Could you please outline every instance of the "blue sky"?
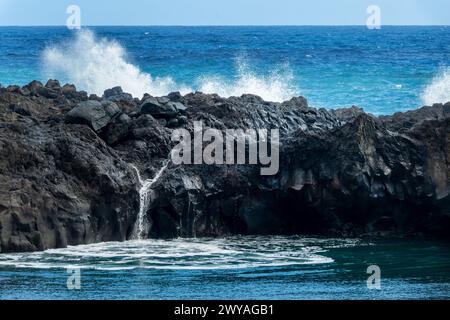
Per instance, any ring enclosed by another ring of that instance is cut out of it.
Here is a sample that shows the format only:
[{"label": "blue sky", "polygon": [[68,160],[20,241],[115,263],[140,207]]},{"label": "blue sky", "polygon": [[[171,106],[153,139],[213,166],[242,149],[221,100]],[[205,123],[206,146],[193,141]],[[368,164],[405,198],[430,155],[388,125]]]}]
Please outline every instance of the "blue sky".
[{"label": "blue sky", "polygon": [[444,0],[128,0],[124,1],[110,0],[0,0],[0,25],[64,25],[67,18],[66,11],[67,6],[71,4],[80,5],[83,25],[364,25],[367,19],[366,9],[370,4],[378,5],[381,9],[383,25],[450,25],[450,0]]}]

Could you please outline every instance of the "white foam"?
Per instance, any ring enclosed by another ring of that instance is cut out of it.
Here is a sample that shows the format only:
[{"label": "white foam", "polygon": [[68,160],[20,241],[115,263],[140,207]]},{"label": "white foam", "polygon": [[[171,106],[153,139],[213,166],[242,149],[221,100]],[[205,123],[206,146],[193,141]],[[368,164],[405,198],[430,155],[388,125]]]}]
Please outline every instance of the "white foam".
[{"label": "white foam", "polygon": [[238,59],[236,63],[236,77],[232,80],[227,80],[221,75],[207,76],[200,76],[192,82],[196,88],[178,83],[172,77],[154,77],[150,74],[144,72],[128,61],[126,49],[116,41],[97,37],[89,30],[83,29],[76,34],[74,39],[65,43],[46,48],[43,53],[44,77],[60,79],[75,84],[78,88],[101,96],[105,90],[120,85],[124,91],[130,93],[136,97],[141,97],[145,92],[155,96],[163,96],[174,91],[180,91],[183,95],[196,90],[206,93],[216,93],[223,97],[238,96],[245,94],[254,94],[260,96],[267,101],[282,102],[300,94],[294,84],[294,77],[288,65],[281,65],[261,74],[252,69],[244,59]]},{"label": "white foam", "polygon": [[260,268],[332,263],[333,259],[325,255],[330,248],[354,247],[361,243],[356,239],[313,239],[297,237],[254,237],[233,237],[222,239],[135,240],[121,243],[113,242],[69,247],[64,249],[55,249],[33,253],[6,254],[0,255],[0,266],[20,268],[49,269],[75,268],[113,271],[118,270],[148,269],[165,270],[203,270]]},{"label": "white foam", "polygon": [[299,94],[294,84],[294,77],[292,72],[288,65],[281,65],[272,70],[268,76],[261,75],[252,70],[244,60],[238,58],[237,65],[237,77],[232,81],[228,81],[219,75],[210,77],[201,77],[199,80],[199,91],[210,94],[215,93],[223,97],[240,96],[243,94],[255,94],[267,101],[280,102],[286,101]]},{"label": "white foam", "polygon": [[174,80],[168,77],[160,78],[153,78],[150,74],[143,72],[136,66],[127,61],[127,52],[117,41],[105,39],[98,39],[91,31],[84,29],[76,34],[75,39],[67,43],[56,46],[46,48],[43,55],[46,78],[51,78],[64,79],[69,82],[74,83],[79,88],[98,95],[102,95],[104,90],[117,86],[121,86],[123,90],[137,97],[141,96],[145,93],[150,93],[154,95],[164,95],[170,92],[179,90],[186,94],[190,89],[177,86]]},{"label": "white foam", "polygon": [[435,103],[445,103],[450,101],[450,68],[446,68],[437,75],[432,81],[425,89],[423,93],[421,98],[424,105],[431,105]]}]

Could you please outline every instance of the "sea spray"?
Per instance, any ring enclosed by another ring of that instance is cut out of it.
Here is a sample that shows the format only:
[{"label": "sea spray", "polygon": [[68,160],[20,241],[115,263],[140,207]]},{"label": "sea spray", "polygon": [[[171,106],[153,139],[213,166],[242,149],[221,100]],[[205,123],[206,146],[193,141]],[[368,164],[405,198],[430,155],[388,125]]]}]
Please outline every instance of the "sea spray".
[{"label": "sea spray", "polygon": [[133,165],[130,166],[135,170],[141,187],[139,191],[140,197],[140,205],[137,219],[136,223],[134,227],[132,238],[139,240],[145,239],[146,235],[148,231],[148,220],[146,216],[149,204],[150,198],[150,191],[152,186],[158,181],[169,165],[170,161],[167,161],[156,174],[152,179],[144,180],[142,178],[138,168]]},{"label": "sea spray", "polygon": [[44,51],[43,56],[43,60],[45,68],[46,77],[51,78],[64,79],[87,91],[101,96],[105,90],[117,86],[121,86],[124,91],[130,93],[136,97],[140,97],[145,93],[149,93],[153,95],[164,95],[172,91],[180,91],[185,94],[193,90],[177,86],[172,78],[168,77],[160,78],[154,78],[149,74],[141,71],[140,68],[127,61],[127,51],[121,44],[114,40],[110,40],[105,38],[98,39],[92,31],[84,29],[76,33],[75,38],[68,42],[56,46],[48,47]]},{"label": "sea spray", "polygon": [[444,70],[432,80],[432,81],[425,89],[422,95],[422,101],[424,105],[432,105],[435,103],[445,103],[450,101],[450,68],[447,68]]},{"label": "sea spray", "polygon": [[124,91],[130,93],[136,97],[141,97],[146,93],[156,96],[163,96],[171,92],[178,91],[184,94],[198,90],[205,93],[216,93],[223,97],[238,96],[245,94],[255,94],[267,101],[282,102],[301,94],[295,84],[293,73],[289,65],[285,63],[271,67],[263,73],[259,72],[244,58],[237,58],[235,62],[235,74],[232,80],[224,78],[222,74],[201,75],[191,81],[195,87],[179,83],[169,76],[163,77],[154,77],[150,74],[142,71],[139,67],[129,62],[127,58],[127,50],[117,41],[105,38],[96,37],[94,33],[86,28],[76,32],[74,38],[64,43],[47,47],[43,53],[43,68],[44,78],[55,78],[75,84],[78,88],[101,96],[105,90],[120,85]]},{"label": "sea spray", "polygon": [[281,102],[289,100],[293,97],[300,95],[299,91],[294,84],[294,76],[292,71],[288,64],[279,65],[272,69],[267,76],[261,75],[254,71],[244,59],[237,59],[236,63],[237,71],[237,75],[233,81],[228,81],[220,76],[216,76],[202,77],[198,80],[199,84],[199,91],[210,94],[217,94],[222,97],[239,96],[243,94],[254,94],[260,96],[266,101]]}]

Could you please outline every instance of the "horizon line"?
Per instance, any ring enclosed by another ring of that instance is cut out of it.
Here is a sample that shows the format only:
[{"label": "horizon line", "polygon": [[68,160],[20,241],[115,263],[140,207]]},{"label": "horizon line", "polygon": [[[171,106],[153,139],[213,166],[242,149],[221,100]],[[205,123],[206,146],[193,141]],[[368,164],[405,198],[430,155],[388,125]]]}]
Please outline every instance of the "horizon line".
[{"label": "horizon line", "polygon": [[[292,24],[247,24],[249,25],[241,24],[224,24],[210,25],[206,24],[204,25],[200,24],[196,25],[191,24],[181,25],[165,25],[161,24],[161,25],[156,24],[152,25],[117,25],[100,24],[96,25],[85,25],[80,28],[87,27],[366,27],[366,24],[338,24],[334,25],[318,24],[306,24],[302,25]],[[380,28],[387,27],[450,27],[450,24],[382,24]],[[58,25],[0,25],[0,27],[67,27],[65,24]]]}]

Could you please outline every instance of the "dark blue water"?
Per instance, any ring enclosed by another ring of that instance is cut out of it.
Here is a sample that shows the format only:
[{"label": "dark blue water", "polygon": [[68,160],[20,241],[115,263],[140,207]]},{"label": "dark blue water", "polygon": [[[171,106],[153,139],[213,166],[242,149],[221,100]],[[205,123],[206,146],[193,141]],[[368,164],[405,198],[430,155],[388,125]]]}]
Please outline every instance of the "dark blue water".
[{"label": "dark blue water", "polygon": [[33,79],[45,80],[49,77],[57,77],[63,81],[75,83],[79,88],[100,94],[105,88],[120,85],[132,93],[139,96],[147,91],[155,95],[165,94],[169,91],[179,90],[185,93],[196,89],[210,93],[215,92],[225,96],[253,93],[258,94],[269,100],[281,101],[296,95],[305,95],[314,106],[332,108],[344,106],[358,105],[373,113],[389,114],[398,111],[413,109],[421,105],[450,100],[450,27],[385,27],[380,30],[369,30],[364,27],[92,27],[92,35],[85,31],[78,33],[62,28],[16,28],[2,27],[0,31],[0,84],[24,84]]},{"label": "dark blue water", "polygon": [[[227,96],[251,93],[260,95],[267,100],[282,101],[296,95],[305,95],[313,106],[333,108],[344,106],[358,105],[373,113],[386,114],[415,108],[423,104],[450,101],[450,27],[385,27],[381,30],[368,30],[362,27],[98,27],[78,33],[62,28],[4,28],[0,29],[0,81],[3,85],[27,83],[34,79],[58,78],[63,82],[75,83],[79,89],[101,94],[104,89],[118,85],[137,96],[147,92],[159,96],[178,89],[184,93],[195,90]],[[450,299],[450,252],[448,244],[424,241],[390,241],[369,243],[357,240],[307,239],[296,237],[236,237],[228,239],[203,239],[164,241],[149,240],[102,244],[23,254],[0,254],[0,299],[299,299]],[[367,289],[367,268],[370,264],[381,267],[381,290]],[[80,270],[81,290],[69,290],[67,268]]]},{"label": "dark blue water", "polygon": [[[202,239],[163,241],[155,240],[102,244],[47,251],[43,253],[0,255],[0,299],[450,299],[450,246],[445,243],[425,241],[382,241],[370,242],[352,239],[312,239],[296,237],[235,237],[226,239]],[[380,289],[368,289],[367,284],[367,267],[376,264],[381,270]],[[80,290],[68,290],[67,283],[69,275],[66,268],[80,268]]]}]

